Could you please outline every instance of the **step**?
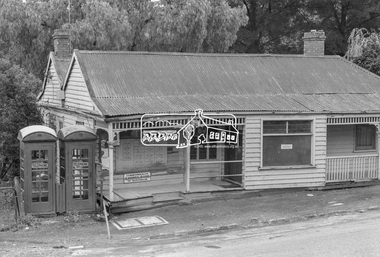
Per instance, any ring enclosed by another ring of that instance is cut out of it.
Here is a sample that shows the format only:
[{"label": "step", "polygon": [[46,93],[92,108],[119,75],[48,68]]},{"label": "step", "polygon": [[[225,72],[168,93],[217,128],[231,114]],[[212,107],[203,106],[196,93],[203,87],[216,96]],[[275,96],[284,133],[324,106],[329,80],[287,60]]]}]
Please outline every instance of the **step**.
[{"label": "step", "polygon": [[183,200],[182,193],[183,192],[177,191],[176,192],[172,192],[158,193],[153,194],[153,203],[161,202],[172,201],[176,201]]}]

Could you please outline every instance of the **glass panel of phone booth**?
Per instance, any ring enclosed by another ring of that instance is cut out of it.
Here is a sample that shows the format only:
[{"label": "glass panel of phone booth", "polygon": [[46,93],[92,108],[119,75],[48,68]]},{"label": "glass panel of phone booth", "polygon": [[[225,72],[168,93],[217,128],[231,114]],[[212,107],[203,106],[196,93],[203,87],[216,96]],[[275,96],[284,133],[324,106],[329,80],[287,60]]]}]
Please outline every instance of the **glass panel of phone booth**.
[{"label": "glass panel of phone booth", "polygon": [[94,142],[74,142],[66,143],[68,156],[66,156],[67,160],[66,173],[66,211],[76,210],[81,211],[91,211],[95,210],[95,188],[94,177],[92,174],[94,171]]},{"label": "glass panel of phone booth", "polygon": [[48,150],[31,150],[31,171],[32,193],[32,202],[49,202],[49,169]]},{"label": "glass panel of phone booth", "polygon": [[24,151],[28,152],[27,162],[25,162],[25,170],[28,166],[28,172],[24,172],[25,180],[23,184],[26,182],[27,186],[27,192],[25,192],[26,202],[26,213],[50,213],[54,212],[54,205],[55,201],[53,197],[54,196],[53,183],[54,173],[55,169],[54,162],[54,144],[50,145],[33,144],[28,146]]},{"label": "glass panel of phone booth", "polygon": [[89,197],[89,149],[73,149],[72,152],[72,195],[73,199],[88,199]]}]

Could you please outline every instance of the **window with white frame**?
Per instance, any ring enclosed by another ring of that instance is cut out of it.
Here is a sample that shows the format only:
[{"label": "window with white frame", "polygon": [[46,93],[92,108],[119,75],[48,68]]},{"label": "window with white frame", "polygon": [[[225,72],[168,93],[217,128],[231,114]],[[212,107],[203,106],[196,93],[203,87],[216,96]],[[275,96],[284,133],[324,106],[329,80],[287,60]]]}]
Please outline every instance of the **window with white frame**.
[{"label": "window with white frame", "polygon": [[263,142],[262,165],[263,167],[278,166],[288,166],[307,165],[311,165],[312,139],[312,120],[267,120],[263,122]]},{"label": "window with white frame", "polygon": [[374,125],[366,124],[360,124],[355,126],[355,149],[356,151],[369,150],[375,150],[376,148],[376,128]]}]

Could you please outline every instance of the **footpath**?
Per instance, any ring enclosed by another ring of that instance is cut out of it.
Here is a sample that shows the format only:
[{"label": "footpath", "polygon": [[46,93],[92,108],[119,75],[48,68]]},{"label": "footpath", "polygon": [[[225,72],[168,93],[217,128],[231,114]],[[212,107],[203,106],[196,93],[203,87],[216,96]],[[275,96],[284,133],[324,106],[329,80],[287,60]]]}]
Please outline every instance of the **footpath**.
[{"label": "footpath", "polygon": [[[205,233],[213,233],[231,229],[241,229],[267,226],[337,215],[344,215],[354,213],[363,213],[371,211],[380,211],[380,185],[372,185],[372,186],[320,191],[311,191],[302,189],[265,191],[257,193],[231,194],[226,193],[223,199],[191,202],[177,206],[170,206],[142,211],[121,214],[112,216],[110,221],[122,224],[126,221],[134,218],[139,219],[146,217],[158,217],[168,222],[168,224],[119,230],[110,222],[109,224],[111,239],[107,239],[107,229],[105,221],[96,221],[96,215],[72,214],[47,218],[41,218],[36,226],[31,226],[14,230],[0,232],[0,248],[4,249],[5,256],[32,256],[33,251],[60,256],[66,256],[67,252],[77,247],[86,249],[94,247],[115,245],[125,242],[130,244],[151,240],[184,237],[191,235]],[[24,252],[30,255],[23,255]]]},{"label": "footpath", "polygon": [[231,194],[227,193],[223,199],[209,201],[207,200],[180,206],[171,206],[143,211],[124,214],[112,217],[112,221],[119,221],[131,218],[158,216],[166,220],[169,224],[144,228],[121,230],[115,231],[115,227],[111,225],[112,227],[111,233],[115,236],[126,233],[130,234],[135,237],[164,238],[173,237],[231,229],[240,229],[287,223],[321,217],[371,211],[380,210],[380,184],[371,186],[330,190],[314,191],[299,189],[264,191],[260,193]]}]

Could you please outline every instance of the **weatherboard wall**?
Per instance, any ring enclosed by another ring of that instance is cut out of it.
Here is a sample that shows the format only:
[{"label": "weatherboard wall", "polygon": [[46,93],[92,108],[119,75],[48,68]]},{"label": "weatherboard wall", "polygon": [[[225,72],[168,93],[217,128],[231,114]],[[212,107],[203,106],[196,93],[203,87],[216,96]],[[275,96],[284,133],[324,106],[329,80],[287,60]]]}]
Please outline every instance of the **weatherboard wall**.
[{"label": "weatherboard wall", "polygon": [[74,62],[70,73],[68,79],[65,89],[65,108],[71,109],[78,109],[84,111],[89,111],[91,112],[95,110],[95,108],[91,99],[89,91],[86,85],[85,80],[82,73],[78,63],[74,58]]},{"label": "weatherboard wall", "polygon": [[57,94],[60,90],[61,85],[58,77],[57,72],[51,61],[48,69],[48,73],[49,75],[46,79],[46,83],[44,92],[40,100],[39,101],[40,103],[52,105],[56,106],[60,106],[61,104],[61,100],[57,98]]},{"label": "weatherboard wall", "polygon": [[[326,152],[326,118],[322,116],[310,117],[300,116],[299,119],[312,118],[314,127],[312,139],[311,160],[313,165],[309,167],[285,168],[261,168],[262,150],[262,120],[274,118],[272,117],[259,116],[248,116],[246,119],[245,146],[245,174],[244,185],[245,189],[261,189],[280,188],[303,187],[323,186],[325,182]],[[287,116],[283,116],[284,121],[290,118]],[[276,118],[281,118],[281,116],[276,116]],[[293,119],[298,116],[292,116]]]}]

